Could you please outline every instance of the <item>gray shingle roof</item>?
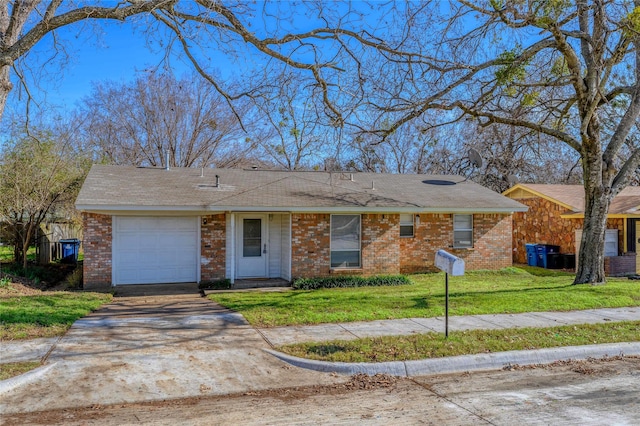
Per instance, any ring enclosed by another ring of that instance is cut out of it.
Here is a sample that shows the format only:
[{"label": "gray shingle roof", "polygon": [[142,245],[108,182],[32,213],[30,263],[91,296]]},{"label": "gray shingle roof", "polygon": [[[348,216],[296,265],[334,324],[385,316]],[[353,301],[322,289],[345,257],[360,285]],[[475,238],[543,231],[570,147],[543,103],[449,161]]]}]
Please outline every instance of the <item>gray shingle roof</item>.
[{"label": "gray shingle roof", "polygon": [[[502,212],[525,211],[526,206],[458,176],[411,175],[366,173],[280,171],[222,169],[174,168],[170,170],[121,166],[93,165],[76,201],[76,207],[81,210],[92,211],[144,210],[207,211],[245,210],[278,211],[343,211],[358,210],[363,212],[420,211],[443,212]],[[216,187],[216,175],[220,177]]]}]

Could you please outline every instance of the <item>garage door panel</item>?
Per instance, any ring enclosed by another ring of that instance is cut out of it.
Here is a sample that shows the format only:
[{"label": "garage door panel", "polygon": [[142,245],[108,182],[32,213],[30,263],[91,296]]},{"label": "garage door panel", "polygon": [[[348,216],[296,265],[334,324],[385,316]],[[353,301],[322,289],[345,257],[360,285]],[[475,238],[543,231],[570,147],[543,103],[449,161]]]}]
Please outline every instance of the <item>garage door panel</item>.
[{"label": "garage door panel", "polygon": [[[118,225],[118,231],[125,232],[131,232],[135,233],[140,232],[149,221],[145,221],[144,219],[130,217],[132,218],[126,218],[126,220],[120,221]],[[150,227],[151,230],[154,227]]]},{"label": "garage door panel", "polygon": [[120,233],[119,236],[119,240],[120,246],[123,250],[124,249],[131,247],[137,247],[140,243],[141,241],[138,235],[139,234],[131,233]]},{"label": "garage door panel", "polygon": [[143,234],[137,238],[137,245],[140,249],[155,252],[162,248],[158,246],[159,242],[157,237],[153,236],[145,235]]},{"label": "garage door panel", "polygon": [[113,254],[114,264],[114,284],[133,284],[156,283],[191,282],[197,281],[198,246],[199,228],[197,218],[189,217],[166,218],[146,217],[116,217]]},{"label": "garage door panel", "polygon": [[173,242],[177,243],[177,245],[182,246],[188,246],[188,245],[192,240],[193,233],[191,232],[182,232],[178,233],[173,234]]},{"label": "garage door panel", "polygon": [[194,253],[187,253],[182,252],[175,254],[175,258],[178,264],[186,264],[192,259],[194,259]]}]

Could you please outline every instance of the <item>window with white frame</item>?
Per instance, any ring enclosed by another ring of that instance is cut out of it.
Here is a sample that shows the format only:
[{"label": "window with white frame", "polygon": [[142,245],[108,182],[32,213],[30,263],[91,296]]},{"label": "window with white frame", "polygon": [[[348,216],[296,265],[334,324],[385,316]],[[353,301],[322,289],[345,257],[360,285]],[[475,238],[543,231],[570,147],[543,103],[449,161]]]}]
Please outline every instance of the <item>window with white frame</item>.
[{"label": "window with white frame", "polygon": [[454,214],[453,216],[454,248],[473,248],[473,215]]},{"label": "window with white frame", "polygon": [[400,237],[414,237],[414,214],[400,214]]},{"label": "window with white frame", "polygon": [[331,241],[331,268],[359,268],[361,264],[361,219],[360,215],[331,215],[331,227],[330,231]]}]

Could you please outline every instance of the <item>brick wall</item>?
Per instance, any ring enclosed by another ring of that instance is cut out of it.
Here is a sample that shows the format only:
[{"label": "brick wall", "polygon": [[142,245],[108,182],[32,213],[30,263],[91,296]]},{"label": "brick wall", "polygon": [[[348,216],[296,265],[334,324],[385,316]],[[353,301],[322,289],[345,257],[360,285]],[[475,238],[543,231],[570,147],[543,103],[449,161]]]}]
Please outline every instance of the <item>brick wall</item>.
[{"label": "brick wall", "polygon": [[[513,214],[513,245],[514,249],[513,258],[513,263],[527,263],[525,243],[560,245],[560,253],[575,253],[575,231],[584,227],[582,218],[574,219],[566,219],[559,217],[563,214],[568,213],[567,209],[540,197],[517,199],[517,201],[530,207],[527,212],[517,212]],[[624,250],[623,242],[624,219],[607,219],[607,229],[618,229],[619,249]]]},{"label": "brick wall", "polygon": [[400,272],[400,254],[398,242],[400,229],[398,214],[362,214],[362,236],[361,240],[362,260],[362,268],[364,273],[371,274],[396,274]]},{"label": "brick wall", "polygon": [[417,216],[414,223],[414,237],[399,237],[400,255],[400,273],[415,273],[433,271],[438,271],[434,266],[435,253],[440,249],[444,249],[451,252],[451,248],[453,244],[453,222],[451,214],[420,214],[419,221]]},{"label": "brick wall", "polygon": [[291,219],[291,249],[292,277],[327,276],[330,272],[330,214],[301,214],[293,213]]},{"label": "brick wall", "polygon": [[453,249],[453,214],[421,214],[418,223],[417,219],[414,228],[414,237],[407,237],[399,238],[400,246],[400,273],[413,273],[435,271],[434,261],[436,250],[443,249],[465,260],[465,269],[469,270],[480,269],[499,269],[512,265],[511,244],[512,225],[510,215],[502,214],[473,214],[473,233],[474,243],[472,249]]},{"label": "brick wall", "polygon": [[83,273],[83,287],[86,290],[97,291],[109,291],[112,280],[112,217],[108,215],[104,215],[89,213],[83,213],[83,246],[84,250]]},{"label": "brick wall", "polygon": [[225,214],[202,216],[201,227],[201,275],[200,279],[203,281],[211,281],[225,278],[226,254],[226,246],[225,242],[226,236],[226,229]]},{"label": "brick wall", "polygon": [[420,221],[414,227],[414,237],[400,237],[399,214],[361,214],[362,222],[362,269],[330,269],[330,214],[292,214],[292,277],[322,276],[334,273],[390,274],[435,271],[434,262],[435,252],[439,249],[444,249],[464,259],[467,269],[498,269],[511,265],[511,236],[512,224],[510,215],[502,214],[474,214],[474,249],[453,249],[453,218],[451,214],[421,214]]},{"label": "brick wall", "polygon": [[473,231],[474,245],[473,249],[451,249],[451,253],[465,260],[465,268],[469,270],[488,269],[501,269],[512,265],[512,222],[511,215],[503,214],[473,214]]},{"label": "brick wall", "polygon": [[605,257],[604,262],[605,276],[623,276],[636,273],[636,253],[627,253],[622,256]]}]

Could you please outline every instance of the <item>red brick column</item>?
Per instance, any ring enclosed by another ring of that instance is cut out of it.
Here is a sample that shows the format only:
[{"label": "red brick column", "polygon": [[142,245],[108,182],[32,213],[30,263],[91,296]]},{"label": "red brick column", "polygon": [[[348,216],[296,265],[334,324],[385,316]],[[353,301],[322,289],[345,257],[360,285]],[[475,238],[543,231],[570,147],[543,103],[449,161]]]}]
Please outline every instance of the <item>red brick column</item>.
[{"label": "red brick column", "polygon": [[217,214],[215,215],[202,216],[201,221],[201,274],[200,279],[203,281],[212,281],[225,278],[226,264],[226,225],[225,214]]},{"label": "red brick column", "polygon": [[84,251],[83,272],[83,288],[86,290],[97,291],[110,291],[112,282],[112,216],[90,213],[83,213],[83,247]]}]

